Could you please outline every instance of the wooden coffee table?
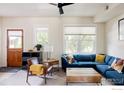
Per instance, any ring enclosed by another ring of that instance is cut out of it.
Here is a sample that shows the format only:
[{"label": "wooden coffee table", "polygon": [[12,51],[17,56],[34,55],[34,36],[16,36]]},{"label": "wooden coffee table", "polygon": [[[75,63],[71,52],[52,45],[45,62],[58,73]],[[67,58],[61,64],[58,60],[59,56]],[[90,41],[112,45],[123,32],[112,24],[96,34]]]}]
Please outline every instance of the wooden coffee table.
[{"label": "wooden coffee table", "polygon": [[101,82],[101,80],[102,76],[96,71],[92,68],[66,68],[66,84],[69,85],[67,84],[73,82],[77,82],[92,83],[96,83],[102,85]]}]

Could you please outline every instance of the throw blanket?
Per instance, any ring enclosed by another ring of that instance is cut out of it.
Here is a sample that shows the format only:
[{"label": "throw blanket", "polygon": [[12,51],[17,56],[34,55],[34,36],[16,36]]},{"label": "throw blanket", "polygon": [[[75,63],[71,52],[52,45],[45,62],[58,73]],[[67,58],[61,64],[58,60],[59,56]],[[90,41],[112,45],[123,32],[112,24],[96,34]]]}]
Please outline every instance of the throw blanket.
[{"label": "throw blanket", "polygon": [[30,70],[32,73],[32,74],[36,75],[40,75],[44,74],[44,69],[42,64],[34,64],[30,66]]}]

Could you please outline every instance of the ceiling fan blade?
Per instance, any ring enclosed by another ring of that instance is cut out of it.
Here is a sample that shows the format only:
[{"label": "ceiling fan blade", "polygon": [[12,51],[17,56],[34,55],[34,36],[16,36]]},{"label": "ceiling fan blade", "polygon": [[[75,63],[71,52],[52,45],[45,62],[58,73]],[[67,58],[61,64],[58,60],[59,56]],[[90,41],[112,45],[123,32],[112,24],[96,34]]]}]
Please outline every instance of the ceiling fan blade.
[{"label": "ceiling fan blade", "polygon": [[48,3],[55,6],[58,6],[58,4],[56,3]]},{"label": "ceiling fan blade", "polygon": [[63,7],[59,7],[59,10],[60,14],[64,14],[64,12],[62,8]]},{"label": "ceiling fan blade", "polygon": [[75,3],[61,3],[61,6],[65,6],[70,5]]}]

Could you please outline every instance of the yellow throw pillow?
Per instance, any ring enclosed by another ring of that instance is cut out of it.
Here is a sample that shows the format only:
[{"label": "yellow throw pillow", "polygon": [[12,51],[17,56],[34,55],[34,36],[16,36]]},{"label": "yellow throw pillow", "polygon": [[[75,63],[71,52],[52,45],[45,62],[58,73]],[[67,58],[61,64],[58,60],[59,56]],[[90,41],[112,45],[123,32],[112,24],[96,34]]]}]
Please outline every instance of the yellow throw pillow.
[{"label": "yellow throw pillow", "polygon": [[101,55],[97,54],[96,57],[95,61],[101,63],[105,62],[104,61],[105,55]]}]

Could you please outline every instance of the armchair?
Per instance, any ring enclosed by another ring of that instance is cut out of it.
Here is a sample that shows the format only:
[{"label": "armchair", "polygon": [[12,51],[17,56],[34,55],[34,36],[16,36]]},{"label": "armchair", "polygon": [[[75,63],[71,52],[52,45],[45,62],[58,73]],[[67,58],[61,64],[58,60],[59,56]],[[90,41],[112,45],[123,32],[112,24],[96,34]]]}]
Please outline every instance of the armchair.
[{"label": "armchair", "polygon": [[[47,64],[39,64],[38,60],[35,60],[32,58],[29,59],[27,59],[27,76],[26,81],[29,85],[28,78],[29,76],[34,75],[39,76],[43,76],[43,77],[45,81],[45,85],[47,83],[47,79],[46,75],[50,73],[51,73],[52,76],[52,66],[51,66]],[[34,68],[35,69],[33,69],[33,68]],[[34,73],[33,71],[34,70]],[[42,73],[39,73],[40,72]]]}]

